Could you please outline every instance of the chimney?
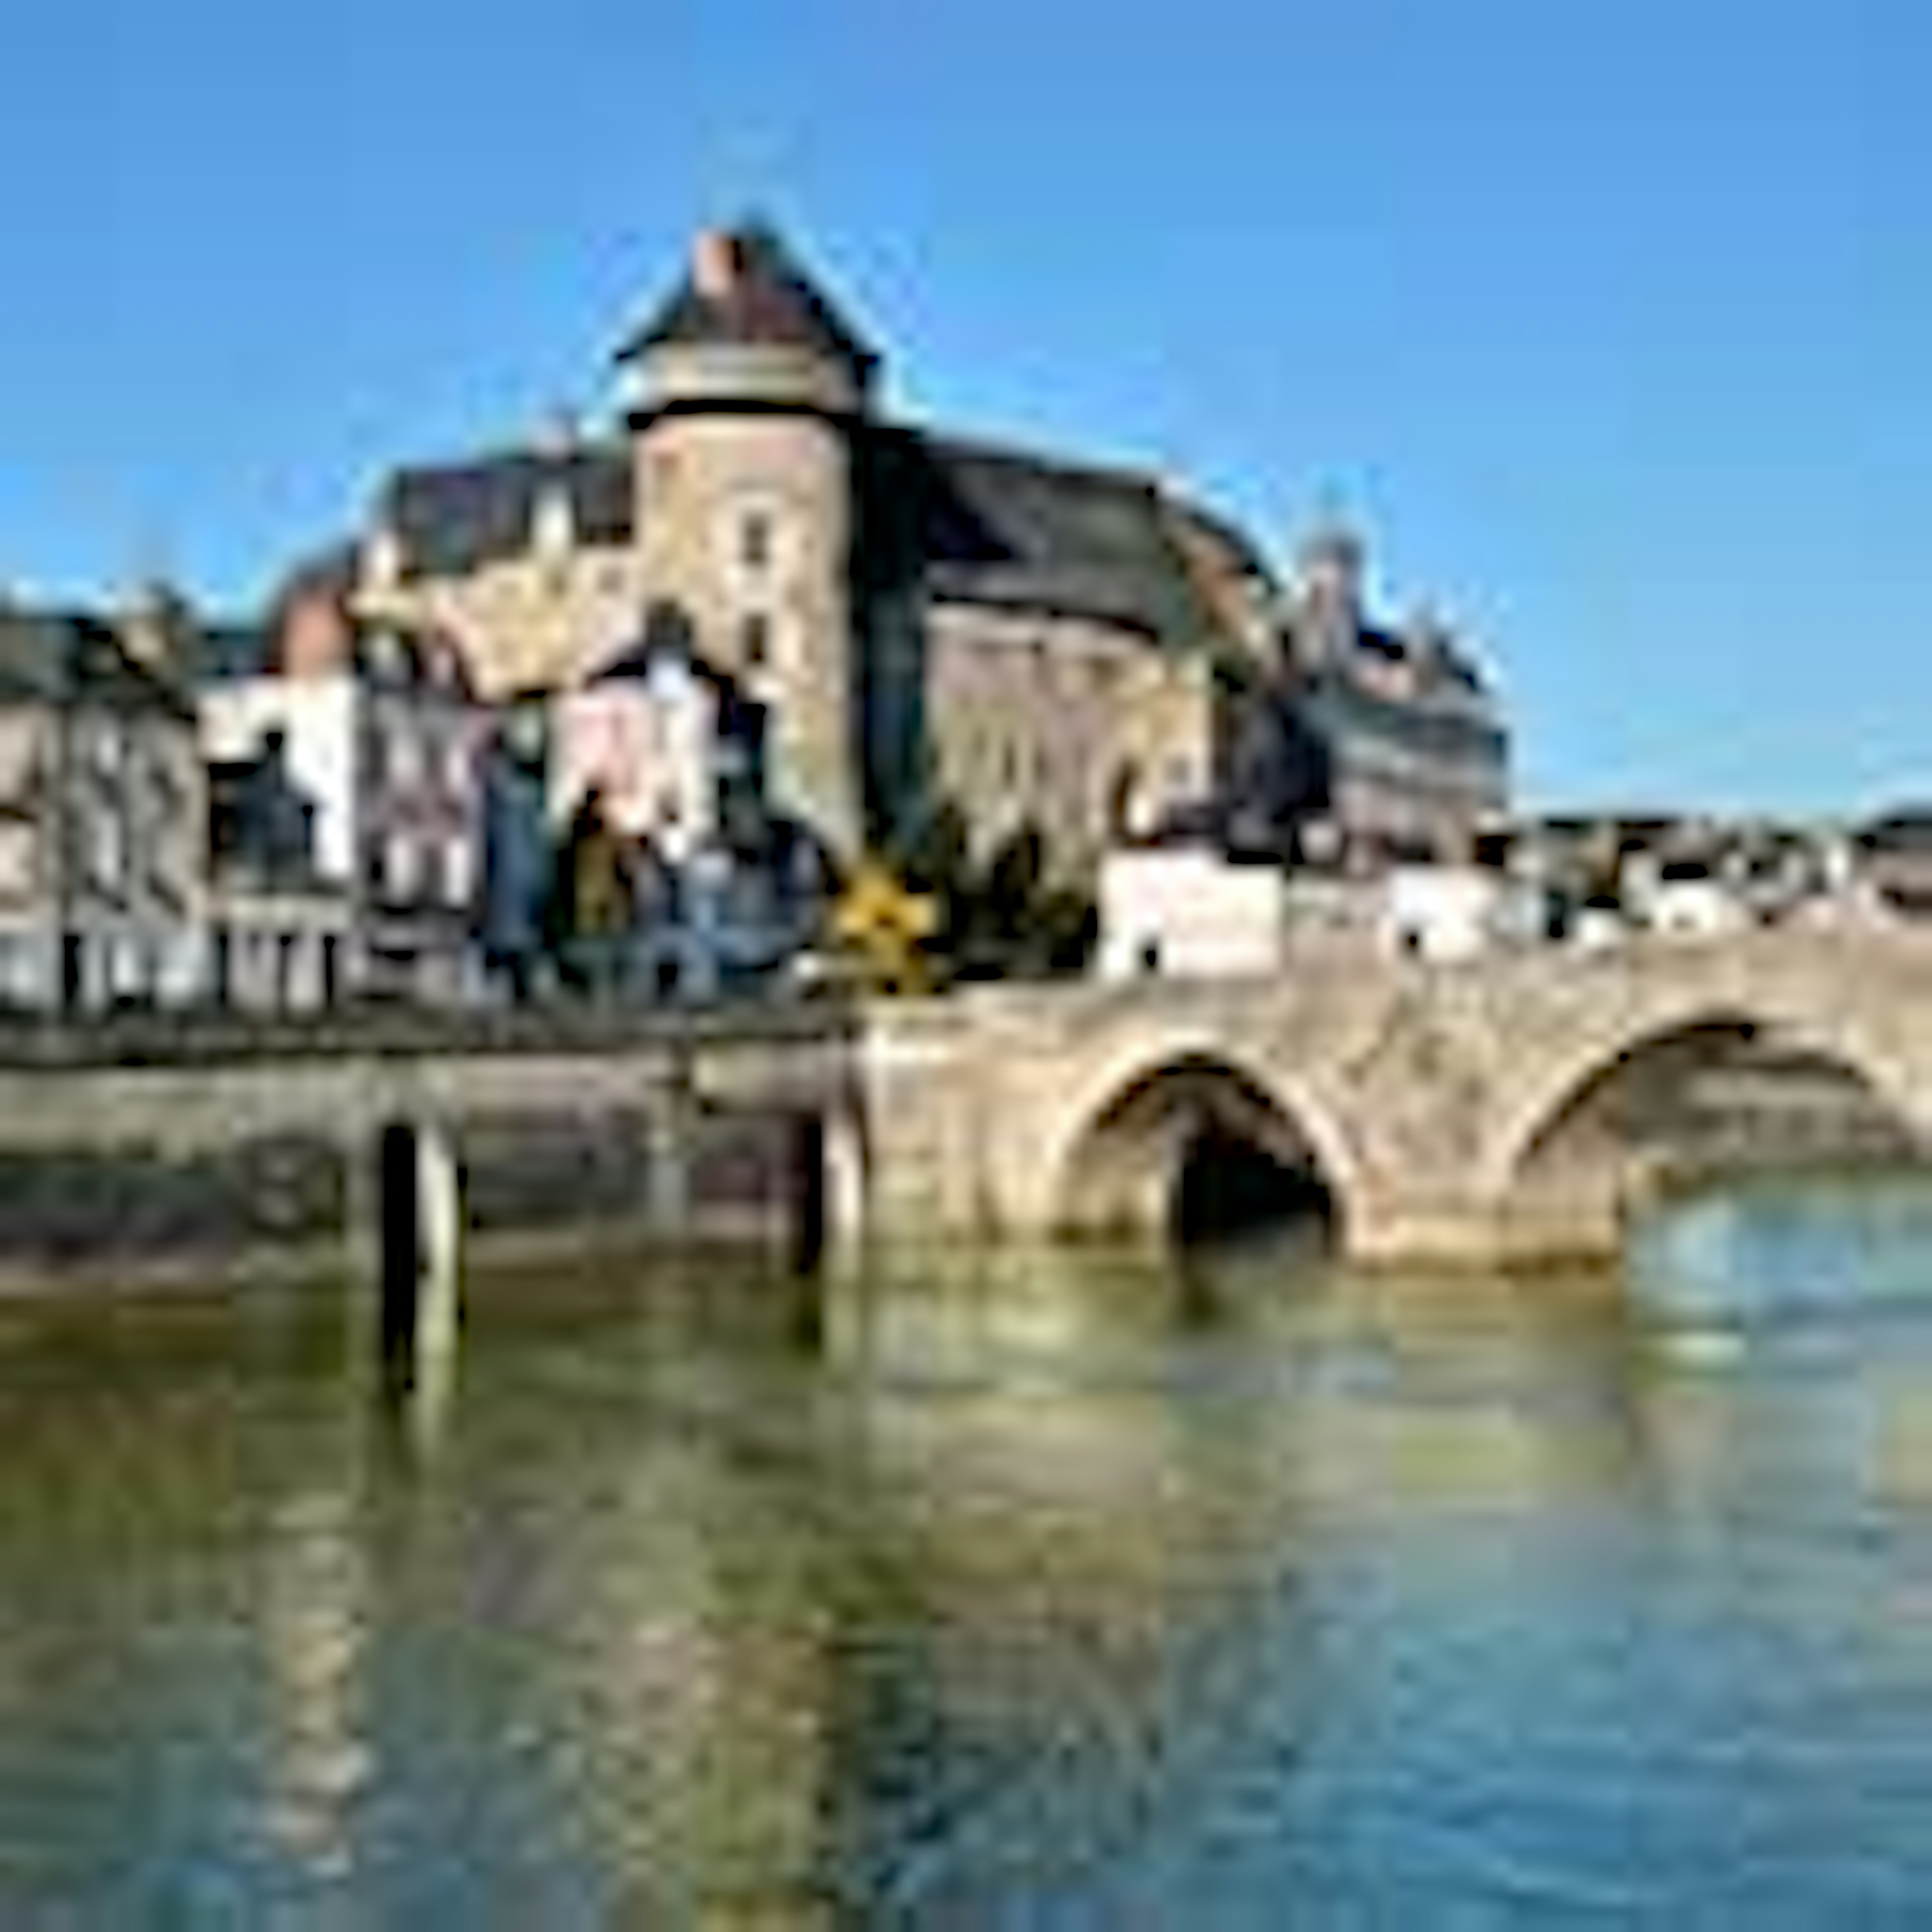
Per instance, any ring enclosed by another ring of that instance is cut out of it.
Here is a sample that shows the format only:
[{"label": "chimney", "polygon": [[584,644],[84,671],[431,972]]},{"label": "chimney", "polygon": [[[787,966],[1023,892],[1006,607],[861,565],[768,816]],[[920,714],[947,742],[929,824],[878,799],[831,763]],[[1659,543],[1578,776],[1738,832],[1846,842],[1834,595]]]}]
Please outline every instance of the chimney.
[{"label": "chimney", "polygon": [[327,590],[313,584],[298,585],[290,595],[278,620],[276,658],[280,675],[297,680],[326,676],[346,669],[352,659],[352,629],[340,598]]},{"label": "chimney", "polygon": [[698,233],[693,244],[692,272],[693,284],[700,296],[707,302],[722,302],[729,299],[736,278],[738,266],[736,244],[733,237],[722,230],[704,228]]}]

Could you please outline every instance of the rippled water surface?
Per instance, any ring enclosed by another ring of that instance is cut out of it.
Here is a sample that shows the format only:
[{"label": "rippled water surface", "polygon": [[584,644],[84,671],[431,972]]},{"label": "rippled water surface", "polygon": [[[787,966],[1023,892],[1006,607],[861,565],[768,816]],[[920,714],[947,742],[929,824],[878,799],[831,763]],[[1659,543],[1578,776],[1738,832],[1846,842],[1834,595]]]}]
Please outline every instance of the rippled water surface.
[{"label": "rippled water surface", "polygon": [[788,1286],[721,1264],[532,1274],[476,1284],[458,1379],[442,1401],[392,1414],[362,1373],[342,1299],[326,1292],[0,1314],[0,1926],[1924,1927],[1932,1912],[1932,1196],[1898,1186],[1758,1190],[1696,1204],[1648,1232],[1626,1279],[1370,1285],[1256,1259],[1183,1279],[1138,1265],[949,1258],[806,1305]]}]

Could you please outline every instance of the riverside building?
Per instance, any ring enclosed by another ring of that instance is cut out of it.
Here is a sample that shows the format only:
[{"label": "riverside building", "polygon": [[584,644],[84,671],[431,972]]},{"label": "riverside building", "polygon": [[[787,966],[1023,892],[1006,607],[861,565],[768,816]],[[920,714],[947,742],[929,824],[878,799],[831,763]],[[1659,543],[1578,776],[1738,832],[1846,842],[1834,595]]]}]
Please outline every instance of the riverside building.
[{"label": "riverside building", "polygon": [[192,711],[169,682],[127,650],[110,621],[92,614],[0,606],[0,1005],[35,1010],[97,1011],[122,1003],[182,1004],[194,997],[201,967],[206,880],[206,790]]}]

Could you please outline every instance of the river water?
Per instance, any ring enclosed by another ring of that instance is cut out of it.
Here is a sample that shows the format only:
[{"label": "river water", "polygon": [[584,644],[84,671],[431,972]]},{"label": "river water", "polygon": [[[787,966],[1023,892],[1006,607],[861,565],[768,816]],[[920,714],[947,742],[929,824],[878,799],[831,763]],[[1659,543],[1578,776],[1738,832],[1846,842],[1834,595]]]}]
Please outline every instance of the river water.
[{"label": "river water", "polygon": [[782,1281],[716,1261],[535,1270],[476,1282],[455,1385],[388,1408],[362,1369],[355,1311],[317,1290],[0,1310],[0,1925],[166,1927],[1923,1928],[1932,1907],[1932,1192],[1903,1184],[1759,1187],[1697,1202],[1646,1230],[1623,1276],[1454,1283],[1352,1280],[1275,1256],[1172,1273],[1141,1263],[946,1256],[834,1288],[817,1308]]}]

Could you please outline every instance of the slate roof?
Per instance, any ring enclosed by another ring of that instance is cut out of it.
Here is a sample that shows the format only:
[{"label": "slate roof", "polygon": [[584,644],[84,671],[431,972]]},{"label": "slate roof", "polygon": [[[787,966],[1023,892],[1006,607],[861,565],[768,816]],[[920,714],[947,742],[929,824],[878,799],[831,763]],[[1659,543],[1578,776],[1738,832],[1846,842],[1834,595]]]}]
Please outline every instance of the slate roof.
[{"label": "slate roof", "polygon": [[863,376],[878,364],[878,357],[842,317],[770,226],[751,222],[719,238],[735,256],[735,272],[722,296],[706,296],[688,274],[650,321],[618,350],[618,362],[632,360],[662,345],[716,344],[760,344],[805,348],[842,362]]},{"label": "slate roof", "polygon": [[861,560],[869,590],[914,590],[929,602],[974,604],[1042,616],[1086,617],[1129,627],[1166,646],[1201,644],[1225,630],[1185,541],[1207,545],[1238,575],[1249,570],[1252,553],[1138,472],[1065,464],[1025,452],[903,428],[873,430],[860,448]]},{"label": "slate roof", "polygon": [[[916,584],[930,597],[1046,614],[1088,616],[1126,625],[1163,642],[1191,644],[1215,633],[1219,623],[1176,532],[1177,520],[1226,556],[1234,570],[1266,574],[1254,551],[1223,524],[1168,496],[1140,473],[1068,464],[1024,453],[900,428],[877,426],[862,432],[859,446],[863,568],[873,584]],[[587,547],[626,547],[634,540],[634,476],[629,446],[617,440],[590,442],[565,452],[507,452],[454,465],[416,467],[396,473],[383,494],[380,512],[399,539],[406,575],[432,579],[459,577],[528,550],[536,504],[545,488],[568,489],[578,542]]]},{"label": "slate roof", "polygon": [[[899,430],[876,430],[868,438],[865,466],[867,536],[881,540],[892,561],[868,560],[899,577],[909,570],[938,598],[1121,622],[1163,640],[1196,640],[1214,623],[1168,521],[1182,516],[1244,562],[1252,555],[1220,525],[1164,496],[1150,481],[1132,472],[1076,467],[1004,450]],[[561,482],[568,488],[579,542],[593,548],[627,545],[634,538],[631,454],[624,444],[593,442],[556,456],[517,451],[458,465],[399,472],[384,494],[384,512],[400,541],[408,575],[432,578],[459,576],[527,550],[536,502],[542,488]]]},{"label": "slate roof", "polygon": [[432,578],[463,575],[490,560],[518,555],[528,547],[536,505],[546,490],[559,488],[566,491],[578,543],[590,547],[625,545],[633,536],[633,482],[629,449],[618,443],[590,443],[553,454],[520,450],[488,456],[460,465],[404,470],[392,477],[380,512],[399,540],[408,573]]},{"label": "slate roof", "polygon": [[82,612],[0,608],[0,703],[34,703],[65,706],[86,701],[124,710],[166,709],[182,712],[182,703],[171,684],[130,656],[110,622]]},{"label": "slate roof", "polygon": [[272,668],[274,639],[272,628],[265,625],[226,621],[191,626],[183,640],[182,676],[190,688],[264,674]]},{"label": "slate roof", "polygon": [[1200,643],[1218,628],[1168,524],[1172,509],[1151,480],[1130,472],[1076,467],[966,442],[921,439],[932,473],[934,520],[928,528],[923,574],[928,590],[937,597],[1063,615],[1094,616],[1130,626],[1166,643]]},{"label": "slate roof", "polygon": [[[429,629],[376,620],[353,620],[352,663],[358,674],[372,683],[412,688],[430,680],[433,671],[446,662],[452,668],[455,688],[466,688],[466,671],[460,650]],[[183,640],[179,675],[187,689],[196,692],[214,685],[274,674],[278,668],[278,621],[272,618],[263,623],[205,622],[190,628]],[[393,638],[400,646],[393,665],[386,663],[374,646],[381,638]]]},{"label": "slate roof", "polygon": [[1332,743],[1352,747],[1374,741],[1397,745],[1424,757],[1480,758],[1500,764],[1508,758],[1508,741],[1505,729],[1492,718],[1434,710],[1380,695],[1343,672],[1323,671],[1312,677],[1303,700],[1309,716]]},{"label": "slate roof", "polygon": [[360,547],[354,542],[341,541],[300,561],[284,580],[273,602],[277,610],[284,609],[298,596],[346,597],[353,590],[359,574]]},{"label": "slate roof", "polygon": [[1868,823],[1855,835],[1857,843],[1874,851],[1922,854],[1932,848],[1932,807],[1906,806],[1895,809],[1888,814]]}]

